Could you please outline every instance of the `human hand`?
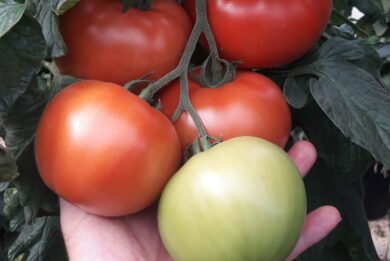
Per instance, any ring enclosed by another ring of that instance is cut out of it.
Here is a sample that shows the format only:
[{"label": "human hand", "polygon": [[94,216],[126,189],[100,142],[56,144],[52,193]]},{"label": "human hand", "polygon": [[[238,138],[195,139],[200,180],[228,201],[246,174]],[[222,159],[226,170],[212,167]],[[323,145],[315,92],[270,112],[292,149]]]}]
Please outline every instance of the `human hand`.
[{"label": "human hand", "polygon": [[[157,220],[156,213],[157,205],[155,204],[147,209],[135,214],[123,217],[113,218],[100,217],[87,213],[63,200],[60,201],[61,213],[61,225],[68,253],[70,260],[97,260],[115,260],[164,261],[172,260],[163,246],[158,233]],[[340,221],[340,213],[334,207],[328,206],[324,206],[315,210],[307,215],[301,235],[295,248],[286,261],[291,261],[299,255],[305,250],[322,239],[335,228]],[[316,152],[312,144],[304,141],[295,143],[289,152],[290,157],[294,160],[303,177],[306,175],[316,160]]]}]

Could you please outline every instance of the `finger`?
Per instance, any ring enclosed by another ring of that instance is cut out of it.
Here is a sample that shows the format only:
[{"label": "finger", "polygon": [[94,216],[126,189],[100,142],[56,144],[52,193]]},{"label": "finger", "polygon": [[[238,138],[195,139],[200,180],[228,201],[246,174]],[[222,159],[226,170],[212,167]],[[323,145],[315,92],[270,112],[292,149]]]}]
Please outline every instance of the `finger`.
[{"label": "finger", "polygon": [[290,156],[293,160],[298,168],[303,178],[307,173],[308,173],[310,169],[314,164],[316,160],[317,156],[316,150],[313,144],[307,141],[297,141],[288,152]]},{"label": "finger", "polygon": [[341,221],[341,217],[339,211],[335,208],[331,206],[324,206],[315,210],[307,215],[305,221],[299,240],[294,249],[286,261],[290,261],[294,259],[307,249],[327,236],[337,225]]}]

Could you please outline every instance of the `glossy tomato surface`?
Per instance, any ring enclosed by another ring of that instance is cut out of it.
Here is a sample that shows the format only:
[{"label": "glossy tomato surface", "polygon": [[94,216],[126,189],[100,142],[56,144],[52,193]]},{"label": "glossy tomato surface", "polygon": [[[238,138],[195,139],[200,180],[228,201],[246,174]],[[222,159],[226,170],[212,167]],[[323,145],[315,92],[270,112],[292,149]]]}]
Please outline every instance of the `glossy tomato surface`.
[{"label": "glossy tomato surface", "polygon": [[157,79],[177,66],[191,30],[191,21],[187,14],[175,0],[154,0],[151,9],[147,11],[138,10],[131,8],[126,13],[122,12],[121,0],[81,0],[76,6],[60,17],[60,30],[68,48],[69,52],[65,57],[55,60],[63,74],[69,74],[84,79],[93,79],[122,84],[150,73],[154,73],[149,79]]},{"label": "glossy tomato surface", "polygon": [[[194,81],[189,80],[190,99],[195,109],[203,122],[208,134],[209,135],[217,138],[221,137],[225,140],[235,137],[242,136],[253,136],[265,139],[282,147],[287,143],[291,126],[291,117],[289,108],[279,87],[270,79],[262,75],[253,72],[239,71],[233,81],[217,88],[203,88]],[[197,134],[196,128],[190,115],[185,111],[174,124],[181,141],[184,149],[192,143]],[[160,96],[162,112],[169,117],[172,116],[178,104],[179,98],[180,86],[178,81],[164,89]]]},{"label": "glossy tomato surface", "polygon": [[209,150],[193,156],[172,178],[164,189],[160,201],[158,211],[158,224],[161,237],[164,245],[175,261],[213,261],[217,260],[232,261],[244,261],[248,260],[265,261],[283,261],[292,250],[298,239],[304,220],[306,212],[306,195],[304,185],[297,168],[287,154],[280,148],[264,140],[253,137],[238,137],[217,145]]},{"label": "glossy tomato surface", "polygon": [[[281,1],[275,0],[207,0],[208,16],[209,22],[216,40],[221,56],[226,59],[232,61],[242,61],[241,66],[247,68],[266,68],[275,67],[287,64],[301,57],[313,47],[323,32],[328,22],[332,8],[332,0],[285,0]],[[186,0],[186,4],[190,14],[194,19],[195,15],[195,0]]]},{"label": "glossy tomato surface", "polygon": [[110,83],[95,81],[81,81],[65,88],[49,103],[41,118],[36,132],[35,143],[35,153],[37,165],[41,176],[45,183],[55,192],[66,200],[94,214],[105,216],[118,216],[133,213],[150,205],[159,195],[163,187],[178,167],[180,162],[180,143],[174,128],[170,122],[164,115],[136,96],[120,86]]}]

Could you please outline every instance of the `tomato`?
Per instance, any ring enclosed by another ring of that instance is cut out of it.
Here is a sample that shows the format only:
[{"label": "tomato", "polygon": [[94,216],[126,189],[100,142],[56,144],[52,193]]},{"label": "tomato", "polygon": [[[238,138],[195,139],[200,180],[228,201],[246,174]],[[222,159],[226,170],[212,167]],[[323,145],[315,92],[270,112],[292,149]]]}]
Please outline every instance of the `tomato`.
[{"label": "tomato", "polygon": [[180,143],[174,128],[169,120],[161,113],[135,95],[118,85],[110,83],[86,80],[76,83],[67,87],[55,96],[44,111],[37,128],[35,139],[35,153],[37,165],[42,178],[49,188],[66,200],[91,213],[104,216],[118,216],[133,213],[146,207],[156,200],[165,184],[178,167],[180,163]]},{"label": "tomato", "polygon": [[[225,140],[235,137],[242,136],[254,136],[268,140],[282,147],[287,143],[291,126],[291,117],[289,108],[279,87],[267,77],[254,72],[238,71],[235,79],[231,82],[227,83],[220,87],[216,88],[203,88],[195,82],[190,80],[189,85],[190,99],[195,109],[203,122],[208,134],[216,138],[221,137]],[[192,143],[197,134],[196,128],[190,115],[185,111],[174,124],[181,141],[184,149]],[[178,81],[165,88],[160,96],[162,112],[170,118],[178,105],[180,88]]]},{"label": "tomato", "polygon": [[164,245],[174,260],[197,261],[219,260],[230,261],[246,260],[269,261],[283,261],[294,247],[299,237],[306,213],[306,195],[304,185],[297,168],[287,154],[280,148],[264,140],[253,137],[238,137],[217,145],[209,150],[193,156],[172,178],[164,189],[159,203],[158,214],[158,225],[161,237]]},{"label": "tomato", "polygon": [[[314,46],[324,30],[329,20],[332,8],[332,0],[285,0],[281,1],[269,0],[253,0],[249,1],[235,0],[207,0],[208,16],[209,22],[222,58],[232,61],[242,61],[242,67],[249,68],[266,68],[275,67],[287,64],[301,57]],[[187,0],[186,2],[190,15],[195,19],[195,0]]]},{"label": "tomato", "polygon": [[55,61],[63,74],[68,74],[85,79],[92,79],[113,82],[121,85],[127,82],[141,77],[149,73],[153,73],[150,79],[155,80],[166,74],[177,66],[192,28],[190,19],[182,7],[174,0],[154,0],[150,10],[142,11],[131,8],[126,13],[122,13],[120,0],[82,0],[76,6],[60,17],[60,30],[70,53]]}]

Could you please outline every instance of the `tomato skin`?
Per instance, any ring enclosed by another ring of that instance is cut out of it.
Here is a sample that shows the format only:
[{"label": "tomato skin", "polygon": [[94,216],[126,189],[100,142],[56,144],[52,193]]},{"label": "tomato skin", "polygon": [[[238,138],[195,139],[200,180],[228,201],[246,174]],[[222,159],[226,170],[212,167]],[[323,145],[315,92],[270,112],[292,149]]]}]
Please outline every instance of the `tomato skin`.
[{"label": "tomato skin", "polygon": [[156,200],[165,184],[180,165],[180,143],[174,128],[168,119],[161,113],[133,94],[116,84],[88,80],[76,83],[65,88],[48,104],[39,122],[35,139],[35,153],[37,165],[41,176],[44,181],[53,191],[66,200],[91,213],[103,216],[119,216],[134,213],[146,207]]},{"label": "tomato skin", "polygon": [[150,10],[142,11],[131,8],[126,13],[122,13],[121,2],[112,0],[81,0],[76,6],[60,17],[60,30],[69,51],[67,55],[55,61],[63,74],[69,74],[82,79],[93,79],[111,82],[123,85],[127,82],[141,77],[149,73],[154,73],[149,79],[154,80],[166,74],[177,66],[192,28],[190,19],[182,7],[174,0],[155,0]]},{"label": "tomato skin", "polygon": [[[209,0],[207,3],[209,22],[220,52],[221,57],[231,61],[242,61],[241,67],[246,68],[265,68],[276,67],[288,64],[301,57],[312,48],[313,48],[324,30],[329,20],[332,8],[332,0],[285,0],[281,1],[269,0],[252,0],[248,1],[236,0]],[[195,18],[195,0],[186,0],[186,5],[189,12],[193,19]],[[206,46],[205,41],[201,43]]]},{"label": "tomato skin", "polygon": [[164,245],[175,261],[197,261],[232,260],[283,261],[292,250],[298,239],[304,220],[306,212],[306,195],[304,185],[297,168],[287,154],[280,148],[264,140],[253,137],[238,137],[217,145],[209,150],[193,156],[170,180],[164,189],[159,203],[158,214],[158,225],[161,237]]},{"label": "tomato skin", "polygon": [[[279,87],[272,81],[268,78],[257,73],[244,71],[238,71],[236,77],[233,81],[215,89],[211,88],[203,88],[194,81],[189,80],[189,87],[190,99],[194,107],[204,124],[208,135],[218,138],[221,137],[225,140],[235,137],[242,136],[253,136],[265,139],[281,147],[285,146],[288,140],[291,127],[291,117],[289,108]],[[184,150],[192,142],[198,133],[191,117],[187,112],[183,112],[174,125],[179,136]],[[173,114],[179,102],[180,85],[178,81],[165,88],[160,96],[162,112],[170,118]]]}]

